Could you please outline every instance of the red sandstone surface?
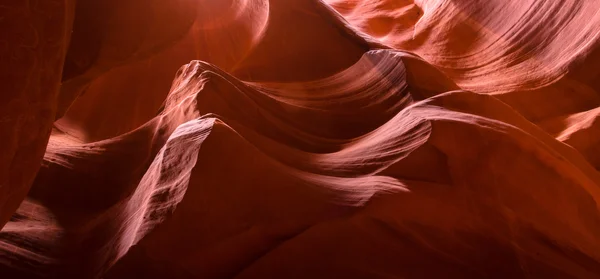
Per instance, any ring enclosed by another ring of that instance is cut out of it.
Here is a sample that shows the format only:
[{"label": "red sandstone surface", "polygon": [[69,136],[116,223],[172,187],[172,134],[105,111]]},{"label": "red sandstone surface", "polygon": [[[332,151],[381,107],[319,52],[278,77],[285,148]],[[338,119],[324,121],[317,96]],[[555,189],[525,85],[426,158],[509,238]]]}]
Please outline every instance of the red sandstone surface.
[{"label": "red sandstone surface", "polygon": [[600,0],[58,0],[46,1],[0,0],[0,278],[175,278],[600,278],[600,66]]}]

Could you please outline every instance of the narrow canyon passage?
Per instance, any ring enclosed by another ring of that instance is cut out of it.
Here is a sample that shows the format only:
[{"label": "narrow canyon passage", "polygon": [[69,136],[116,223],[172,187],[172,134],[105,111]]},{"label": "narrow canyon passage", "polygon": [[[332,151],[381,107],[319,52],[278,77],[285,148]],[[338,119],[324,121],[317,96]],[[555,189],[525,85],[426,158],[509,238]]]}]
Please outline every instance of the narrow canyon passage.
[{"label": "narrow canyon passage", "polygon": [[600,278],[600,93],[600,0],[106,0],[0,1],[0,278],[18,279],[239,278]]}]

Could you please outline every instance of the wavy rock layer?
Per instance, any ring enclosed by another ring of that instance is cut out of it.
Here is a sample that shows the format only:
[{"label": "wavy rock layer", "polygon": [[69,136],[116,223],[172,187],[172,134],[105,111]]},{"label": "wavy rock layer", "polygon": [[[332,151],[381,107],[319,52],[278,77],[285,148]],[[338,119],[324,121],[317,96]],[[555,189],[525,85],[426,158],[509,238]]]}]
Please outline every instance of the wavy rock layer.
[{"label": "wavy rock layer", "polygon": [[[0,273],[9,278],[460,278],[594,278],[600,276],[600,174],[598,110],[600,106],[596,47],[600,1],[491,1],[280,0],[178,1],[171,2],[104,1],[99,8],[85,2],[77,3],[70,46],[64,57],[61,89],[55,77],[53,101],[43,103],[62,116],[55,123],[37,176],[23,164],[19,183],[9,181],[10,189],[22,189],[22,196],[0,195],[21,205],[0,233]],[[92,9],[111,17],[89,17]],[[34,180],[30,192],[23,201],[28,180]],[[15,114],[36,112],[15,107]],[[134,15],[145,24],[128,22]]]}]

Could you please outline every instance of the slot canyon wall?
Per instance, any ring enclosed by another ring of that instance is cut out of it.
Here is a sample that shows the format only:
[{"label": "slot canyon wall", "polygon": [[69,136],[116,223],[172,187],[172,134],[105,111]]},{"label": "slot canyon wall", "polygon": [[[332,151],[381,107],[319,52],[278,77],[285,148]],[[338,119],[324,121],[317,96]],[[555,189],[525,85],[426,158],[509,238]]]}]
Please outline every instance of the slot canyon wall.
[{"label": "slot canyon wall", "polygon": [[600,0],[301,0],[0,0],[0,278],[175,278],[600,278],[600,93]]}]

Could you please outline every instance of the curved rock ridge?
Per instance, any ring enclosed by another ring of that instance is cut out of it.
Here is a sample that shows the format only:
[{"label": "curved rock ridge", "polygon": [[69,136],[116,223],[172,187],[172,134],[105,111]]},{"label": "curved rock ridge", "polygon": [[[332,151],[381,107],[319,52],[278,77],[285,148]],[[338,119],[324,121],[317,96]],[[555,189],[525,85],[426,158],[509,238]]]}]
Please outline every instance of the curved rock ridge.
[{"label": "curved rock ridge", "polygon": [[[8,152],[0,154],[0,273],[1,278],[177,278],[600,278],[600,172],[598,112],[600,108],[598,53],[599,1],[298,0],[110,1],[53,1],[55,6],[42,7],[35,0],[18,7],[0,5],[0,28],[5,17],[18,25],[5,39],[11,67],[0,70],[11,74],[4,102],[0,97],[0,142]],[[36,21],[33,15],[44,10],[52,21]]]},{"label": "curved rock ridge", "polygon": [[[211,65],[196,61],[185,66],[180,70],[162,111],[158,116],[138,129],[113,139],[90,143],[84,143],[59,132],[51,137],[41,170],[25,204],[43,208],[55,233],[44,237],[54,239],[48,243],[30,238],[36,250],[18,253],[21,262],[40,266],[40,270],[58,270],[69,276],[90,276],[101,273],[168,213],[184,195],[204,137],[217,137],[221,141],[237,139],[239,148],[265,155],[263,164],[279,172],[283,183],[297,184],[296,189],[309,203],[323,203],[318,212],[327,215],[363,205],[376,193],[405,190],[396,178],[376,174],[406,156],[425,141],[431,127],[425,120],[401,114],[403,110],[412,100],[404,82],[404,71],[399,55],[378,51],[368,53],[348,70],[319,81],[291,84],[288,97],[291,101],[316,90],[328,90],[339,99],[337,105],[361,105],[361,99],[378,97],[380,101],[363,108],[357,107],[354,114],[332,109],[325,113],[329,98],[320,104],[309,108],[274,98],[275,94],[284,92],[285,84],[245,84]],[[19,212],[3,233],[7,240],[28,238],[20,230],[33,216]],[[353,128],[335,132],[328,128],[345,124]],[[374,118],[362,125],[351,125],[364,117]],[[36,249],[52,243],[45,251],[52,251],[49,255]],[[214,125],[218,125],[221,136],[213,136]],[[296,116],[297,122],[281,122],[291,116]],[[364,150],[374,151],[371,156],[363,156]],[[241,106],[254,107],[254,110],[239,110]],[[383,90],[389,93],[381,96],[372,96]],[[314,125],[312,130],[304,129],[310,124]],[[384,79],[396,82],[374,82]],[[314,126],[316,117],[321,120]],[[258,88],[268,89],[268,94]]]},{"label": "curved rock ridge", "polygon": [[500,93],[545,86],[566,74],[572,63],[588,55],[589,51],[596,48],[600,33],[600,15],[597,11],[600,6],[599,1],[568,1],[470,0],[466,1],[444,0],[340,0],[325,0],[339,11],[354,26],[391,47],[415,52],[438,67],[464,88],[483,93]]}]

